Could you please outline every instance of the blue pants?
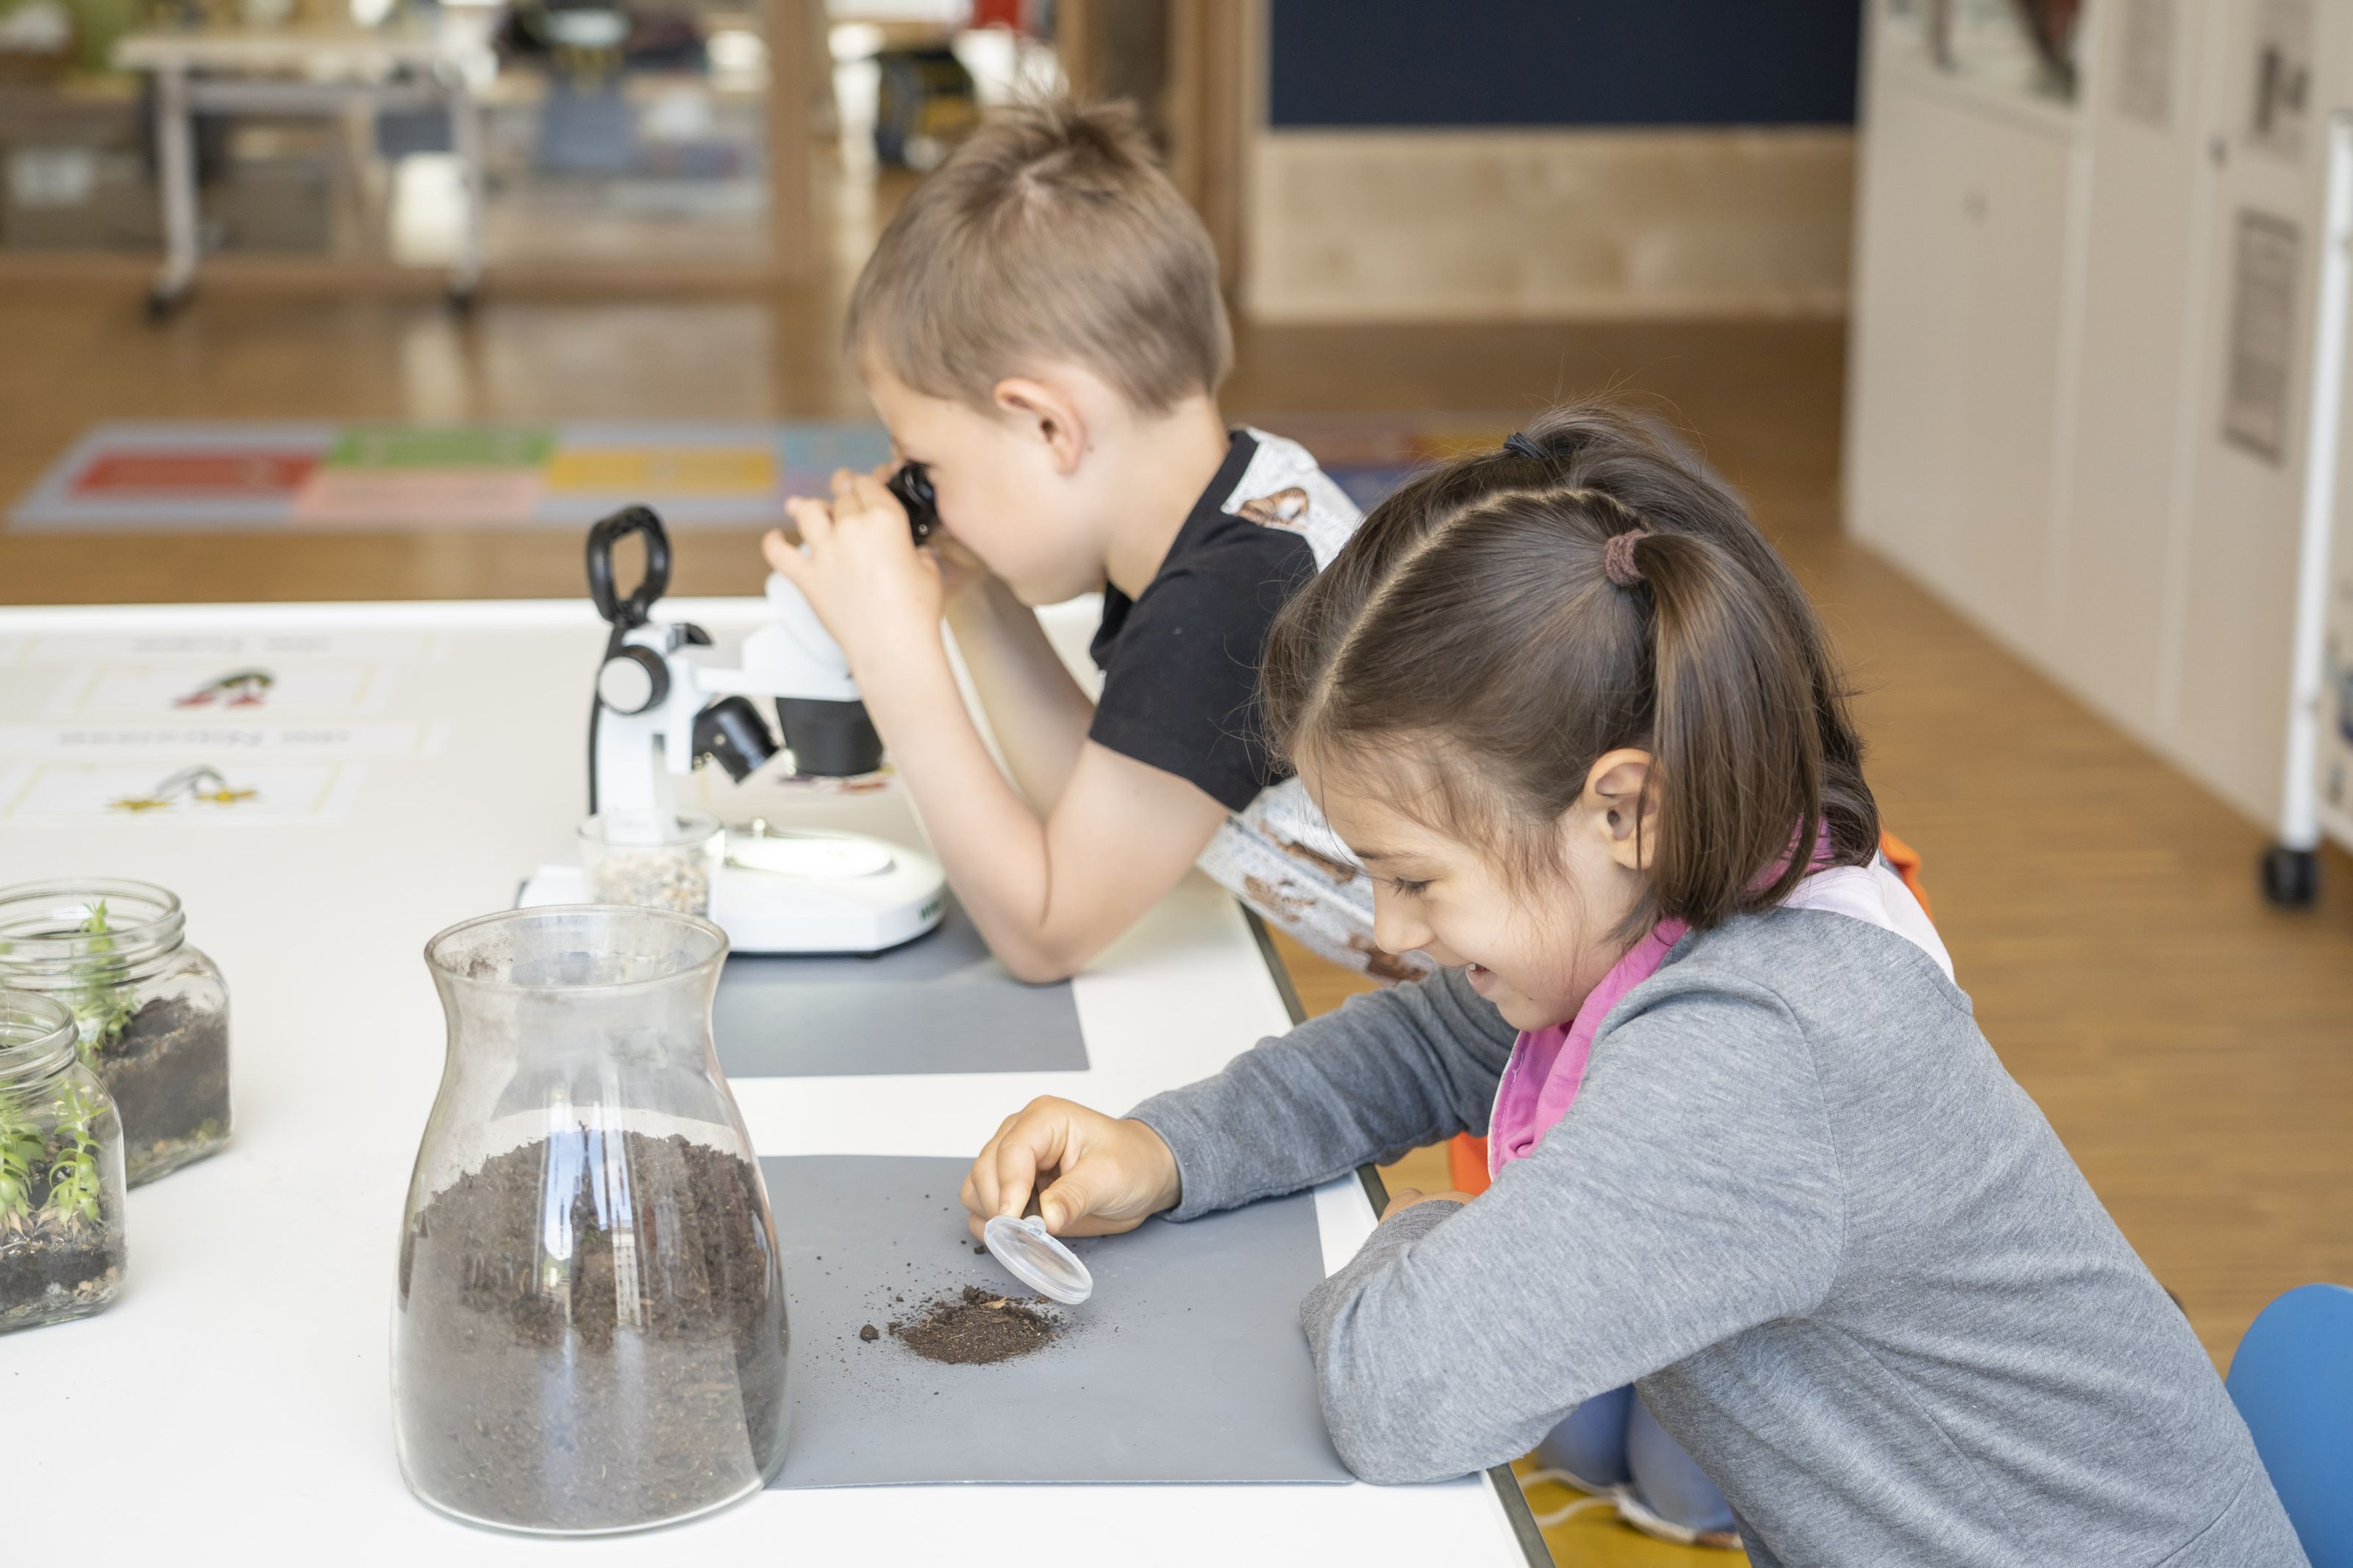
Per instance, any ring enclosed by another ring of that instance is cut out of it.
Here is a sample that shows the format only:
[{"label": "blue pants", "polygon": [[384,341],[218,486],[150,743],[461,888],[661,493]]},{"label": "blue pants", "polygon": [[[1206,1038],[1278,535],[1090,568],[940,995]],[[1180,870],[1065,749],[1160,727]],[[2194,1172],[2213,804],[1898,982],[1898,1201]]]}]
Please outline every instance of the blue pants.
[{"label": "blue pants", "polygon": [[1639,1502],[1661,1518],[1695,1531],[1731,1531],[1736,1526],[1727,1500],[1697,1464],[1660,1426],[1629,1384],[1587,1400],[1568,1415],[1538,1446],[1537,1454],[1543,1465],[1566,1471],[1596,1487],[1630,1484]]}]

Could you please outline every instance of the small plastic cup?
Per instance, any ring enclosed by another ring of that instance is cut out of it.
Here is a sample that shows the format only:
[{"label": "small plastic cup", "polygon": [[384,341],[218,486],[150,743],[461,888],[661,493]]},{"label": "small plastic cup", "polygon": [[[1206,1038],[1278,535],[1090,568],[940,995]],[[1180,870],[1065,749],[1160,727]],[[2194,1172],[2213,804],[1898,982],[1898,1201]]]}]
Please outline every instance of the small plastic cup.
[{"label": "small plastic cup", "polygon": [[581,860],[591,901],[662,910],[708,918],[712,884],[724,855],[724,828],[717,819],[697,811],[645,813],[601,813],[583,820],[578,830]]}]

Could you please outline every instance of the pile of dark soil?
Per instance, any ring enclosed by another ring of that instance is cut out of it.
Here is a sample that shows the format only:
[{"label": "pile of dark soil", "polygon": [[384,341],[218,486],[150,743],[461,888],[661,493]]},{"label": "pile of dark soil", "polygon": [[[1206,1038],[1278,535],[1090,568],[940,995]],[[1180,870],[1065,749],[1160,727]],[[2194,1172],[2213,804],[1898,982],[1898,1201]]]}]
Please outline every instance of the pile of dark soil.
[{"label": "pile of dark soil", "polygon": [[403,1466],[413,1487],[437,1505],[474,1519],[519,1528],[571,1531],[627,1528],[695,1513],[762,1485],[782,1463],[786,1441],[787,1329],[754,1169],[739,1157],[681,1138],[623,1133],[617,1152],[604,1134],[586,1131],[497,1155],[435,1196],[411,1225],[400,1256],[394,1380]]},{"label": "pile of dark soil", "polygon": [[104,1309],[116,1296],[124,1272],[125,1248],[120,1226],[77,1224],[62,1230],[46,1224],[33,1233],[14,1235],[0,1230],[0,1331],[88,1315]]},{"label": "pile of dark soil", "polygon": [[217,1151],[227,1142],[230,1123],[228,1025],[227,1012],[199,1010],[179,997],[163,997],[145,1003],[129,1021],[120,1037],[100,1050],[96,1068],[116,1103],[123,1126],[127,1181],[136,1186]]},{"label": "pile of dark soil", "polygon": [[1043,1297],[1007,1297],[967,1284],[960,1291],[942,1293],[919,1305],[917,1316],[888,1323],[888,1332],[929,1361],[953,1364],[991,1364],[1035,1352],[1055,1342],[1064,1331],[1061,1321],[1046,1307]]}]

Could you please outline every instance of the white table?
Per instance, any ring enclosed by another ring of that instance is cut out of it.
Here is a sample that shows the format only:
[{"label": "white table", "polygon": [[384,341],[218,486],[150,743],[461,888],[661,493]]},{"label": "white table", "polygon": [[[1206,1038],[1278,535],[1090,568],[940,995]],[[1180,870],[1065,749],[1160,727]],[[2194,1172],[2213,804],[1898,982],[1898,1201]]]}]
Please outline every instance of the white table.
[{"label": "white table", "polygon": [[[552,1545],[457,1525],[410,1497],[391,1445],[386,1341],[406,1180],[440,1072],[444,1026],[420,950],[447,923],[511,904],[522,872],[564,854],[585,802],[583,727],[604,629],[583,602],[353,605],[0,609],[0,880],[89,874],[145,878],[183,895],[191,940],[218,960],[231,984],[237,1136],[229,1152],[131,1194],[126,1292],[99,1318],[0,1337],[0,1407],[13,1434],[3,1485],[11,1561],[95,1550],[105,1562],[504,1563],[563,1552],[602,1559],[906,1563],[1548,1563],[1508,1475],[1425,1487],[934,1487],[768,1492],[702,1521],[650,1534]],[[1290,1020],[1279,974],[1236,902],[1196,874],[1072,984],[1092,1066],[1081,1073],[744,1079],[735,1093],[761,1152],[969,1155],[1011,1107],[1048,1090],[1113,1108],[1206,1073]],[[249,805],[110,814],[102,796],[199,753],[276,784]],[[820,798],[754,779],[713,795],[730,816],[914,830],[899,796]],[[1375,1222],[1366,1192],[1352,1179],[1315,1194],[1327,1270],[1351,1257]],[[269,706],[227,713],[169,705],[212,676],[252,662],[279,672]],[[755,600],[666,603],[727,640],[753,624]],[[1048,613],[1066,656],[1084,648],[1083,612]]]},{"label": "white table", "polygon": [[430,26],[245,28],[147,28],[126,34],[114,47],[117,68],[154,74],[158,174],[166,257],[149,299],[158,315],[176,308],[193,286],[200,257],[193,122],[197,113],[364,115],[372,127],[375,114],[386,110],[442,108],[448,115],[452,149],[461,171],[462,216],[449,287],[453,303],[470,304],[482,270],[483,158],[480,121],[470,80],[488,56],[478,32],[448,21]]}]

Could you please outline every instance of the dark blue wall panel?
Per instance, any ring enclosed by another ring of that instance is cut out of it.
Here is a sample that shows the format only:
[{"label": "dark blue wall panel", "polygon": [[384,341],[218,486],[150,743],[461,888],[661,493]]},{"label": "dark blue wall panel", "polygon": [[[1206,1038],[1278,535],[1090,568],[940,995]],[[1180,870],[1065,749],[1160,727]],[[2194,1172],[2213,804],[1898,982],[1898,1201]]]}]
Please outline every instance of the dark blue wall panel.
[{"label": "dark blue wall panel", "polygon": [[1271,121],[1277,127],[1569,125],[1625,126],[1849,123],[1853,120],[1861,6],[1858,0],[1271,0]]}]

